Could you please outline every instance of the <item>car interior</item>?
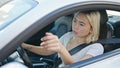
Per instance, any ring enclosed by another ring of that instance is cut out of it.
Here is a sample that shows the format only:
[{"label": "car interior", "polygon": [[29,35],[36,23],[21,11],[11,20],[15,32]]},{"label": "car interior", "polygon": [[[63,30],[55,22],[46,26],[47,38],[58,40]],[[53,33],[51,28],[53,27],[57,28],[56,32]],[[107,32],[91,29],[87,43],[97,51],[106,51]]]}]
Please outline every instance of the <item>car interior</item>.
[{"label": "car interior", "polygon": [[[27,40],[24,42],[26,43],[34,45],[39,46],[41,42],[40,40],[43,36],[44,37],[45,32],[50,32],[56,35],[60,38],[61,36],[67,32],[71,31],[72,20],[73,18],[74,13],[72,14],[70,14],[60,17],[45,27],[39,31]],[[102,39],[110,38],[117,37],[115,38],[120,38],[120,20],[118,21],[114,22],[116,23],[112,22],[112,18],[113,20],[114,16],[108,16],[107,12],[104,10],[99,10],[101,11],[100,16],[101,14],[100,21],[100,33],[99,40]],[[19,52],[19,47],[17,50],[20,55],[22,55],[19,57],[22,57],[24,59],[29,59],[27,60],[23,60],[24,64],[26,61],[26,65],[30,66],[32,64],[34,68],[45,68],[49,67],[50,68],[54,68],[57,66],[54,64],[58,62],[55,60],[59,59],[57,57],[58,55],[56,53],[48,56],[39,55],[31,52],[27,50],[23,51],[24,54],[24,52],[26,53],[28,58],[24,58],[22,53],[21,52],[20,50]],[[120,44],[113,44],[107,45],[109,44],[102,44],[104,45],[104,49],[105,49],[104,53],[106,53],[110,51],[114,50],[120,47],[120,46],[117,46]],[[10,57],[4,61],[3,64],[14,61],[15,59],[11,57]],[[120,19],[120,15],[119,18]]]},{"label": "car interior", "polygon": [[[35,35],[25,42],[27,43],[37,45],[39,46],[40,42],[41,42],[40,39],[41,38],[44,36],[45,32],[50,32],[58,36],[59,38],[64,34],[69,31],[71,31],[71,28],[73,16],[75,14],[68,14],[70,15],[63,16],[59,18],[49,25],[44,28]],[[99,40],[102,39],[108,38],[112,38],[113,34],[113,26],[108,22],[108,18],[109,18],[107,14],[107,12],[102,10],[101,13],[101,17],[100,24],[101,22],[100,27],[100,35]],[[26,51],[29,57],[33,64],[34,63],[40,63],[41,61],[39,60],[41,56],[43,59],[44,59],[42,63],[45,62],[49,65],[50,63],[51,67],[53,65],[55,61],[53,60],[56,60],[56,54],[48,56],[42,56],[32,53],[28,51]],[[105,49],[104,53],[105,51],[105,53],[113,50],[117,48],[113,45],[111,45],[103,44]],[[34,56],[36,55],[37,57]]]}]

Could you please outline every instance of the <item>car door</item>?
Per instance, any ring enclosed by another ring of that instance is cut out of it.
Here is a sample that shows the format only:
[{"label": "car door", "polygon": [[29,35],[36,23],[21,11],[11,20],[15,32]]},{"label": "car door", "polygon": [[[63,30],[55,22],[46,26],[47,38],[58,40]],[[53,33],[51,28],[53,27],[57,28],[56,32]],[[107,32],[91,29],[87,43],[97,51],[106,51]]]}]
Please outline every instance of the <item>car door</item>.
[{"label": "car door", "polygon": [[[39,0],[34,2],[37,4],[37,7],[34,8],[24,15],[22,16],[14,22],[7,27],[1,31],[0,36],[2,39],[0,40],[2,44],[0,44],[4,47],[1,47],[0,52],[1,56],[0,54],[0,61],[2,61],[8,57],[8,56],[14,52],[19,45],[21,45],[22,42],[24,42],[38,32],[43,30],[44,32],[45,30],[45,28],[58,18],[62,16],[71,14],[78,11],[82,11],[85,10],[83,11],[92,10],[101,10],[99,9],[112,10],[119,11],[120,9],[120,5],[119,1],[89,1],[91,0],[85,1],[75,1],[73,0],[69,2],[65,1],[61,1],[55,0],[57,1],[53,2],[53,4],[51,3],[46,6],[46,2],[48,3],[48,1],[46,1]],[[67,67],[75,67],[73,66],[79,67],[80,63],[76,63],[74,66],[74,64]],[[88,62],[94,63],[90,61],[94,60],[96,59],[93,59]],[[87,61],[85,61],[81,63],[87,63]],[[57,3],[60,2],[58,5],[57,7],[56,4]],[[48,11],[46,10],[45,9],[45,8],[49,10]],[[83,66],[88,65],[86,64]],[[98,61],[97,59],[96,63]],[[42,35],[42,32],[41,33]],[[3,36],[4,35],[6,36]],[[10,35],[12,36],[9,36]]]}]

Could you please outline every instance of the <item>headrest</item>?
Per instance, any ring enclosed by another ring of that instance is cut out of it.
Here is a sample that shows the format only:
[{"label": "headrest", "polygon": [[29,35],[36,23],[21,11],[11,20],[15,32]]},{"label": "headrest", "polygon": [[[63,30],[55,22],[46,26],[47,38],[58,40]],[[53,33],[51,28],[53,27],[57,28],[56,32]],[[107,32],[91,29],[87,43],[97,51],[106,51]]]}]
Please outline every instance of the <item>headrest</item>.
[{"label": "headrest", "polygon": [[100,34],[99,39],[103,39],[107,38],[107,26],[108,16],[106,10],[99,10],[100,14]]}]

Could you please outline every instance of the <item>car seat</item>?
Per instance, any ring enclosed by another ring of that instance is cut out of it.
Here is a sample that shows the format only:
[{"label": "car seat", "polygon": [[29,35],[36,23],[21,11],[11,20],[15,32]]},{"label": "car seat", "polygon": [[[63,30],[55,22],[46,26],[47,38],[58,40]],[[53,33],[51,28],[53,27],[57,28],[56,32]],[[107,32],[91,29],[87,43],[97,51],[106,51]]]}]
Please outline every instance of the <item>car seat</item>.
[{"label": "car seat", "polygon": [[[106,11],[104,10],[100,10],[100,16],[101,14],[100,21],[100,33],[99,40],[102,39],[107,39],[112,38],[114,29],[113,30],[113,26],[109,23],[108,22],[108,16]],[[103,44],[104,48],[104,53],[111,51],[115,49],[116,49],[116,45],[115,47],[114,44]]]},{"label": "car seat", "polygon": [[71,15],[63,16],[61,17],[56,20],[54,24],[54,28],[53,28],[48,32],[51,32],[56,35],[60,38],[63,34],[69,31],[71,31],[72,24],[73,14],[69,14]]}]

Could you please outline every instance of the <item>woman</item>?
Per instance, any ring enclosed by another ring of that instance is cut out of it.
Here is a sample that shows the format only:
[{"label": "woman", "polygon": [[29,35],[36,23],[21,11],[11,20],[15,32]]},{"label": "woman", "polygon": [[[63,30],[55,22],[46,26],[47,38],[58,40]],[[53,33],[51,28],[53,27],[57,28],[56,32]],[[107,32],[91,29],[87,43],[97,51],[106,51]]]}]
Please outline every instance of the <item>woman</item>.
[{"label": "woman", "polygon": [[97,11],[89,11],[85,12],[77,12],[74,16],[72,24],[72,32],[69,32],[63,35],[60,39],[60,41],[56,35],[54,35],[51,33],[46,32],[46,36],[42,38],[41,37],[42,44],[41,42],[40,46],[35,46],[28,44],[23,43],[22,46],[22,47],[31,51],[38,54],[43,55],[49,55],[54,53],[57,52],[61,58],[64,64],[69,64],[79,61],[94,57],[95,56],[102,54],[103,54],[104,49],[103,48],[102,44],[98,43],[94,43],[90,45],[87,46],[75,54],[71,56],[68,51],[79,45],[84,43],[88,43],[93,42],[98,40],[100,27],[100,13]]}]

